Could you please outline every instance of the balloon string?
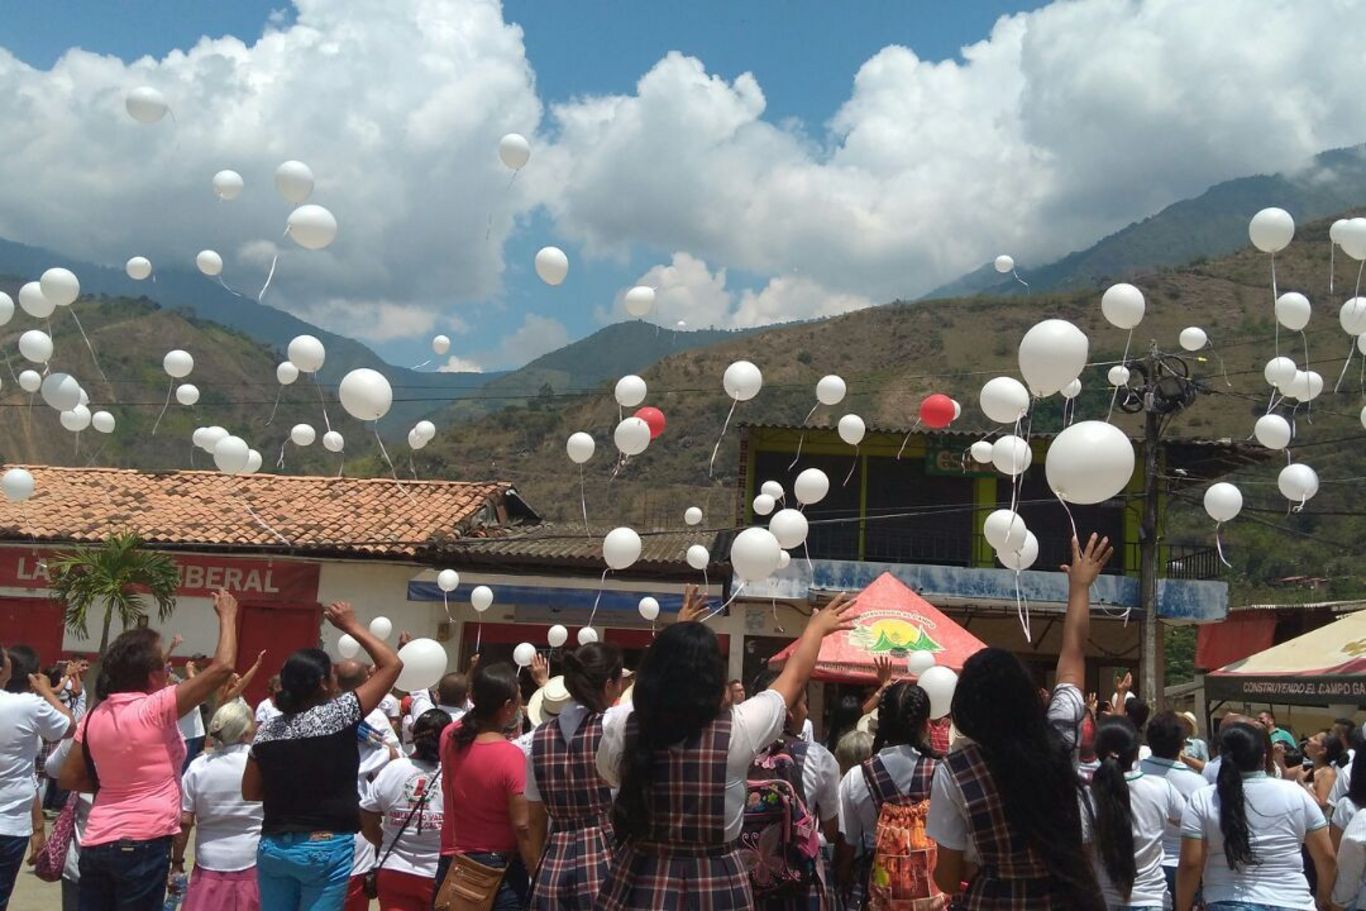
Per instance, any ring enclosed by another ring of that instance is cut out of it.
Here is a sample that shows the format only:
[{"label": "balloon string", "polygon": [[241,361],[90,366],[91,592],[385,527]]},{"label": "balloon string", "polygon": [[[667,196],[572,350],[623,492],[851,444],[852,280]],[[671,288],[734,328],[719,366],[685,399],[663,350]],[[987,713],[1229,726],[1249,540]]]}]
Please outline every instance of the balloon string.
[{"label": "balloon string", "polygon": [[418,480],[418,474],[416,470],[412,453],[409,453],[408,459],[410,471],[414,480]]},{"label": "balloon string", "polygon": [[416,501],[412,494],[402,483],[397,476],[395,467],[379,434],[377,428],[378,422],[374,421],[373,431],[383,458],[390,469],[391,475],[401,491],[404,493],[412,505],[417,506]]},{"label": "balloon string", "polygon": [[453,623],[454,619],[451,613],[449,605],[449,593],[443,590],[443,605],[448,618],[448,621]]},{"label": "balloon string", "polygon": [[580,482],[581,506],[584,523],[585,535],[591,535],[589,525],[586,504],[586,498],[584,469],[582,464],[579,465]]},{"label": "balloon string", "polygon": [[174,387],[174,381],[168,387],[168,391],[165,402],[157,418],[151,431],[151,435],[155,436],[162,418],[167,411]]},{"label": "balloon string", "polygon": [[700,621],[704,623],[726,610],[735,600],[745,587],[746,583],[742,581],[735,589],[727,600],[714,610],[710,612]]},{"label": "balloon string", "polygon": [[[73,305],[68,309],[90,353],[92,360],[97,371],[107,386],[110,386],[109,381],[100,364],[92,343],[85,331],[81,323]],[[111,386],[110,391],[112,397],[113,391]],[[111,398],[111,402],[116,400]]]},{"label": "balloon string", "polygon": [[242,297],[244,296],[229,286],[222,277],[220,274],[217,278],[217,283],[236,297]]},{"label": "balloon string", "polygon": [[18,384],[18,378],[13,369],[13,367],[7,351],[4,351],[3,354],[6,366],[11,376],[14,383]]},{"label": "balloon string", "polygon": [[587,626],[591,627],[593,624],[605,584],[606,577],[610,571],[610,567],[604,570],[600,579],[600,586],[596,596]]},{"label": "balloon string", "polygon": [[[1133,329],[1130,329],[1126,338],[1124,353],[1121,360],[1121,364],[1127,368],[1127,365],[1133,333]],[[1117,385],[1113,388],[1111,401],[1106,420],[1108,424],[1111,420],[1117,400],[1119,386]]]},{"label": "balloon string", "polygon": [[714,448],[709,462],[708,477],[710,479],[714,477],[714,464],[718,454],[719,448],[728,428],[729,423],[732,418],[738,404],[739,400],[733,397],[731,407],[723,424],[723,427]]},{"label": "balloon string", "polygon": [[703,566],[702,572],[704,580],[703,591],[705,598],[705,594],[709,589],[709,580],[708,569],[706,565]]},{"label": "balloon string", "polygon": [[1012,269],[1012,274],[1017,281],[1026,288],[1027,292],[1030,288],[1030,285],[1019,276],[1018,272],[1014,269]]},{"label": "balloon string", "polygon": [[809,542],[804,540],[803,543],[803,551],[809,573],[814,580],[814,567],[809,552]]},{"label": "balloon string", "polygon": [[1329,286],[1330,296],[1333,292],[1334,288],[1335,258],[1335,253],[1336,243],[1330,239],[1330,259]]},{"label": "balloon string", "polygon": [[426,366],[430,365],[433,361],[433,359],[429,358],[428,359],[408,369],[414,370],[418,370]]},{"label": "balloon string", "polygon": [[1213,342],[1207,339],[1207,344],[1211,352],[1219,363],[1220,369],[1227,386],[1231,388],[1233,385],[1229,379],[1224,361],[1222,357],[1215,349]]},{"label": "balloon string", "polygon": [[273,257],[271,265],[269,269],[267,277],[263,286],[257,297],[257,302],[260,303],[263,299],[273,279],[278,261],[278,250]]},{"label": "balloon string", "polygon": [[1361,266],[1358,271],[1358,275],[1356,281],[1354,296],[1355,297],[1360,295],[1360,289],[1362,278],[1363,269],[1366,269],[1366,259],[1364,259]]},{"label": "balloon string", "polygon": [[1216,522],[1215,539],[1217,555],[1222,564],[1229,569],[1233,567],[1226,558],[1222,547],[1221,532],[1222,522]]},{"label": "balloon string", "polygon": [[277,469],[283,470],[285,461],[285,451],[288,440],[281,443],[279,456],[276,463]]},{"label": "balloon string", "polygon": [[819,400],[815,406],[814,404],[802,422],[803,430],[799,437],[799,441],[797,449],[793,459],[788,467],[790,470],[795,467],[800,457],[804,441],[804,428],[820,405]]},{"label": "balloon string", "polygon": [[1347,357],[1345,361],[1334,389],[1335,395],[1339,391],[1348,368],[1352,360],[1356,345],[1355,338],[1349,345],[1349,349]]},{"label": "balloon string", "polygon": [[327,433],[331,431],[330,421],[328,417],[326,406],[326,402],[321,385],[318,381],[316,372],[311,375],[315,386],[318,392],[326,429]]},{"label": "balloon string", "polygon": [[294,546],[293,542],[264,520],[252,507],[241,494],[240,489],[245,482],[243,478],[239,477],[231,492],[232,496],[242,505],[245,510],[257,524],[287,547]]},{"label": "balloon string", "polygon": [[847,485],[859,463],[859,456],[861,444],[858,444],[850,467],[842,486],[847,486]]},{"label": "balloon string", "polygon": [[269,417],[265,425],[265,426],[269,426],[272,424],[278,410],[284,388],[282,385],[278,391],[277,389],[277,397]]},{"label": "balloon string", "polygon": [[779,634],[785,634],[785,630],[780,623],[776,606],[776,598],[771,600],[772,612],[774,624],[776,629]]},{"label": "balloon string", "polygon": [[481,650],[482,624],[481,622],[476,622],[476,632],[475,655],[480,654]]},{"label": "balloon string", "polygon": [[1021,581],[1021,570],[1015,570],[1015,588],[1017,616],[1022,628],[1027,643],[1032,644],[1032,632],[1029,608],[1027,598],[1023,595]]},{"label": "balloon string", "polygon": [[921,425],[921,420],[918,416],[912,427],[904,437],[896,457],[896,461],[899,461],[911,437]]}]

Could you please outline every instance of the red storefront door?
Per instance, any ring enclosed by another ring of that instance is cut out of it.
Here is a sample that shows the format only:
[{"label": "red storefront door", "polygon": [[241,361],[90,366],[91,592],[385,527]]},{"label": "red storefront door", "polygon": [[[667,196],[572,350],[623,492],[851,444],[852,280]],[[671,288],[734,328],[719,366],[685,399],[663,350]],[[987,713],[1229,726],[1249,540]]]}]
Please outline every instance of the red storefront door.
[{"label": "red storefront door", "polygon": [[278,672],[290,654],[299,648],[318,647],[320,639],[321,607],[316,603],[280,603],[262,604],[242,603],[239,615],[239,642],[237,668],[239,673],[247,670],[262,650],[266,652],[261,668],[243,695],[253,707],[266,696],[268,679]]},{"label": "red storefront door", "polygon": [[[62,652],[64,615],[62,603],[44,598],[19,598],[5,597],[0,599],[0,645],[26,644],[37,652],[41,666],[45,668],[57,662]],[[97,629],[104,615],[100,612],[90,620],[91,629]]]}]

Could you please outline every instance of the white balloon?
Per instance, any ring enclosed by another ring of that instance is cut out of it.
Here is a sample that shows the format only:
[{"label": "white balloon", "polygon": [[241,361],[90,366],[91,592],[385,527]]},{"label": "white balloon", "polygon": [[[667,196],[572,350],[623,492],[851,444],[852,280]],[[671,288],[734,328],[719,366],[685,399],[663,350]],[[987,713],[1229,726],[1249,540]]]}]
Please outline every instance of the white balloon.
[{"label": "white balloon", "polygon": [[[1366,332],[1366,297],[1353,297],[1344,303],[1339,313],[1339,318],[1341,326],[1346,333],[1353,336],[1358,336]],[[21,304],[22,302],[22,289],[21,291]]]},{"label": "white balloon", "polygon": [[1023,439],[1014,435],[1004,435],[992,445],[992,462],[999,471],[1011,477],[1023,474],[1032,465],[1032,451],[1030,445]]},{"label": "white balloon", "polygon": [[531,152],[530,144],[525,137],[517,133],[508,133],[500,139],[498,151],[500,161],[508,168],[515,171],[519,170],[528,163]]},{"label": "white balloon", "polygon": [[1333,244],[1341,245],[1341,232],[1343,227],[1347,225],[1348,219],[1341,218],[1336,220],[1331,224],[1329,232],[1330,240]]},{"label": "white balloon", "polygon": [[838,434],[844,442],[852,446],[856,446],[860,444],[866,433],[866,426],[862,418],[854,414],[845,414],[838,423]]},{"label": "white balloon", "polygon": [[595,442],[589,434],[584,432],[575,432],[568,439],[566,443],[566,451],[571,461],[581,465],[589,461],[595,452]]},{"label": "white balloon", "polygon": [[796,509],[784,508],[773,515],[769,522],[768,528],[783,549],[792,549],[800,546],[806,541],[809,530],[808,520],[802,512]]},{"label": "white balloon", "polygon": [[221,200],[228,201],[236,199],[244,189],[244,180],[237,171],[226,169],[215,173],[212,179],[212,186],[216,196]]},{"label": "white balloon", "polygon": [[316,439],[316,431],[310,424],[304,423],[299,423],[292,427],[290,433],[290,440],[297,446],[306,447],[312,444]]},{"label": "white balloon", "polygon": [[209,277],[219,276],[223,270],[223,261],[220,255],[215,251],[206,249],[199,252],[196,256],[196,266],[201,273]]},{"label": "white balloon", "polygon": [[1203,500],[1204,508],[1211,518],[1220,523],[1230,521],[1238,515],[1243,505],[1243,498],[1241,493],[1235,485],[1227,482],[1219,482],[1212,485],[1206,490]]},{"label": "white balloon", "polygon": [[1292,437],[1292,429],[1290,423],[1279,415],[1267,414],[1258,418],[1254,427],[1254,435],[1258,442],[1267,448],[1273,450],[1281,450],[1288,446]]},{"label": "white balloon", "polygon": [[1022,516],[1008,509],[998,509],[989,514],[984,522],[983,535],[994,550],[1012,552],[1021,548],[1026,538],[1027,528]]},{"label": "white balloon", "polygon": [[8,293],[0,292],[0,326],[6,325],[12,320],[15,309],[15,303]]},{"label": "white balloon", "polygon": [[643,419],[635,417],[627,417],[619,423],[614,432],[614,441],[617,448],[623,455],[630,456],[637,455],[645,451],[650,442],[650,431],[649,426]]},{"label": "white balloon", "polygon": [[823,470],[813,468],[809,468],[802,471],[795,480],[793,488],[796,499],[803,505],[813,505],[823,500],[828,493],[830,485],[829,479]]},{"label": "white balloon", "polygon": [[163,118],[169,109],[168,104],[163,94],[156,89],[148,86],[143,86],[134,89],[128,93],[125,99],[126,110],[133,119],[144,124],[156,123]]},{"label": "white balloon", "polygon": [[410,448],[415,451],[423,449],[429,441],[421,435],[414,427],[408,432],[407,441]]},{"label": "white balloon", "polygon": [[778,481],[772,480],[767,480],[762,483],[760,489],[761,493],[767,495],[777,501],[783,500],[784,496],[784,491],[782,485]]},{"label": "white balloon", "polygon": [[413,429],[426,441],[430,441],[434,439],[437,431],[434,423],[429,420],[421,420],[416,423]]},{"label": "white balloon", "polygon": [[816,395],[819,402],[824,405],[831,406],[839,404],[844,398],[847,392],[847,387],[845,381],[837,375],[826,375],[819,380],[816,387]]},{"label": "white balloon", "polygon": [[205,434],[208,428],[200,426],[194,430],[192,436],[192,441],[194,446],[201,449],[205,448]]},{"label": "white balloon", "polygon": [[336,431],[330,431],[325,433],[322,439],[323,446],[327,451],[335,453],[341,453],[344,449],[344,438],[342,434]]},{"label": "white balloon", "polygon": [[398,651],[398,657],[403,661],[403,667],[395,684],[396,688],[408,692],[416,692],[434,687],[446,673],[448,660],[445,650],[441,644],[430,638],[419,638],[411,641]]},{"label": "white balloon", "polygon": [[229,436],[229,432],[221,426],[214,425],[204,429],[202,437],[202,448],[212,456],[217,443]]},{"label": "white balloon", "polygon": [[49,362],[53,353],[53,344],[51,338],[43,331],[34,329],[25,331],[20,337],[18,347],[21,355],[32,363],[45,364]]},{"label": "white balloon", "polygon": [[1292,291],[1283,294],[1275,301],[1275,315],[1282,326],[1293,331],[1299,331],[1305,328],[1310,320],[1312,313],[1312,307],[1307,297],[1301,293]]},{"label": "white balloon", "polygon": [[686,509],[684,515],[684,521],[687,526],[695,526],[700,525],[704,518],[703,511],[699,508],[694,506]]},{"label": "white balloon", "polygon": [[20,287],[18,294],[18,301],[20,308],[29,315],[37,319],[47,319],[55,312],[56,304],[43,293],[40,283],[35,281],[26,283]]},{"label": "white balloon", "polygon": [[342,658],[347,659],[354,658],[360,651],[360,644],[355,638],[348,634],[343,634],[338,641],[338,651]]},{"label": "white balloon", "polygon": [[182,405],[187,406],[193,406],[199,401],[200,395],[199,389],[193,384],[186,383],[178,386],[175,391],[176,400]]},{"label": "white balloon", "polygon": [[993,454],[993,444],[988,441],[983,440],[973,443],[970,449],[970,453],[973,460],[981,464],[987,464],[992,462]]},{"label": "white balloon", "polygon": [[299,369],[291,362],[285,361],[277,365],[276,372],[277,382],[283,385],[290,385],[297,381],[300,374]]},{"label": "white balloon", "polygon": [[459,575],[455,570],[449,569],[444,569],[439,572],[437,576],[437,584],[439,589],[445,593],[449,593],[455,591],[459,584]]},{"label": "white balloon", "polygon": [[24,502],[32,496],[35,490],[35,482],[30,472],[21,468],[13,468],[6,471],[0,479],[0,485],[7,500],[11,502]]},{"label": "white balloon", "polygon": [[152,273],[152,264],[148,258],[140,256],[136,256],[127,260],[125,267],[126,274],[132,279],[140,281],[148,278]]},{"label": "white balloon", "polygon": [[374,421],[386,416],[393,404],[393,390],[388,380],[378,371],[368,368],[357,368],[347,373],[340,382],[338,392],[341,405],[351,416],[363,421]]},{"label": "white balloon", "polygon": [[1308,393],[1304,400],[1311,401],[1315,399],[1322,393],[1324,386],[1324,380],[1321,374],[1316,371],[1307,371]]},{"label": "white balloon", "polygon": [[470,601],[473,608],[476,612],[482,613],[488,609],[493,603],[494,597],[492,590],[487,586],[480,585],[474,588],[471,592]]},{"label": "white balloon", "polygon": [[186,377],[192,372],[194,365],[194,360],[191,354],[181,349],[173,349],[166,354],[163,359],[163,368],[165,373],[172,378],[179,379]]},{"label": "white balloon", "polygon": [[1294,379],[1298,369],[1294,361],[1288,357],[1281,356],[1270,359],[1264,369],[1264,377],[1271,386],[1278,389],[1289,385]]},{"label": "white balloon", "polygon": [[310,168],[301,161],[291,160],[283,163],[275,170],[274,181],[277,192],[287,201],[296,205],[303,203],[312,193],[314,186],[314,175]]},{"label": "white balloon", "polygon": [[1293,379],[1284,385],[1281,390],[1287,397],[1302,401],[1308,401],[1312,390],[1309,372],[1297,370]]},{"label": "white balloon", "polygon": [[994,263],[994,267],[998,273],[1007,274],[1013,271],[1016,266],[1012,257],[1008,255],[1003,254],[996,257]]},{"label": "white balloon", "polygon": [[79,404],[83,406],[88,406],[90,401],[89,397],[85,390],[82,388],[80,392],[79,400]]},{"label": "white balloon", "polygon": [[658,618],[660,611],[660,606],[658,600],[650,596],[646,596],[640,599],[638,606],[638,610],[641,617],[648,622],[653,622]]},{"label": "white balloon", "polygon": [[636,286],[627,291],[624,297],[624,305],[627,312],[632,316],[642,318],[651,312],[655,304],[656,294],[654,289],[647,286]]},{"label": "white balloon", "polygon": [[997,551],[998,560],[1007,568],[1019,572],[1027,571],[1036,561],[1039,553],[1039,543],[1033,532],[1027,531],[1022,545],[1016,550]]},{"label": "white balloon", "polygon": [[1363,408],[1360,414],[1360,420],[1364,428],[1366,428],[1366,407]]},{"label": "white balloon", "polygon": [[597,642],[599,638],[597,631],[591,627],[583,627],[578,632],[576,636],[577,642],[581,646]]},{"label": "white balloon", "polygon": [[115,430],[116,424],[114,416],[108,411],[101,410],[95,412],[92,416],[92,426],[98,432],[104,434],[110,434]]},{"label": "white balloon", "polygon": [[784,549],[780,554],[779,570],[786,569],[790,564],[791,560],[791,556],[788,550]]},{"label": "white balloon", "polygon": [[1254,215],[1249,224],[1249,236],[1253,245],[1262,252],[1275,253],[1285,249],[1293,239],[1295,227],[1292,216],[1283,209],[1272,207],[1261,209]]},{"label": "white balloon", "polygon": [[1072,323],[1059,319],[1047,319],[1030,328],[1020,343],[1018,356],[1021,373],[1032,392],[1038,396],[1047,396],[1057,392],[1080,375],[1086,364],[1089,351],[1089,341],[1084,333]]},{"label": "white balloon", "polygon": [[250,447],[242,438],[230,435],[220,440],[214,445],[213,454],[215,465],[223,472],[227,474],[239,474],[244,472],[248,464]]},{"label": "white balloon", "polygon": [[991,421],[1004,424],[1013,424],[1028,412],[1030,399],[1029,392],[1023,384],[1011,377],[998,377],[990,380],[982,387],[979,399],[982,410]]},{"label": "white balloon", "polygon": [[261,454],[255,449],[250,449],[248,455],[248,460],[247,465],[244,471],[245,474],[254,474],[258,472],[262,466],[263,462]]},{"label": "white balloon", "polygon": [[920,676],[936,664],[934,652],[929,650],[917,650],[911,652],[907,660],[907,669],[910,674]]},{"label": "white balloon", "polygon": [[639,559],[642,549],[641,539],[635,531],[627,527],[618,527],[609,532],[604,538],[602,547],[604,560],[610,569],[619,571],[627,569]]},{"label": "white balloon", "polygon": [[1054,438],[1046,454],[1045,473],[1050,487],[1059,498],[1069,503],[1086,505],[1101,503],[1119,494],[1127,485],[1133,475],[1135,460],[1132,443],[1122,431],[1110,424],[1099,421],[1084,421],[1069,426]]},{"label": "white balloon", "polygon": [[565,280],[569,269],[569,261],[567,255],[560,248],[552,246],[542,247],[536,254],[534,261],[534,267],[537,274],[547,285],[558,286]]},{"label": "white balloon", "polygon": [[382,640],[387,640],[392,632],[392,623],[388,618],[381,616],[371,621],[369,625],[369,630],[372,635]]},{"label": "white balloon", "polygon": [[743,529],[732,541],[730,558],[735,578],[742,583],[762,581],[772,574],[778,567],[781,560],[781,547],[775,537],[768,529],[757,527]]},{"label": "white balloon", "polygon": [[689,547],[686,552],[686,562],[693,570],[702,571],[708,567],[711,558],[708,548],[700,544],[694,544]]},{"label": "white balloon", "polygon": [[1146,304],[1141,290],[1129,283],[1118,283],[1111,286],[1104,292],[1101,302],[1102,313],[1105,319],[1114,326],[1122,330],[1132,330],[1140,324],[1145,314]]},{"label": "white balloon", "polygon": [[756,365],[746,360],[740,360],[729,365],[723,374],[723,388],[730,397],[739,402],[749,401],[758,394],[762,386],[762,373]]},{"label": "white balloon", "polygon": [[641,377],[634,375],[627,375],[618,380],[614,390],[615,399],[622,408],[630,408],[638,406],[645,400],[647,393],[647,385]]},{"label": "white balloon", "polygon": [[451,340],[448,335],[438,334],[432,339],[432,349],[435,354],[440,355],[445,355],[449,352],[451,345]]},{"label": "white balloon", "polygon": [[314,204],[300,206],[292,211],[287,220],[287,231],[291,238],[300,246],[310,250],[321,250],[331,245],[337,236],[338,226],[335,216],[327,208]]},{"label": "white balloon", "polygon": [[62,268],[50,268],[43,273],[40,279],[40,287],[44,296],[57,306],[69,306],[79,298],[80,290],[80,284],[76,275],[68,269]]},{"label": "white balloon", "polygon": [[1366,354],[1366,333],[1357,337],[1357,348],[1361,353]]},{"label": "white balloon", "polygon": [[524,668],[530,666],[536,656],[536,648],[532,643],[526,642],[522,642],[515,647],[513,655],[514,661],[518,667]]},{"label": "white balloon", "polygon": [[60,424],[69,431],[78,433],[89,427],[92,420],[92,414],[86,406],[78,404],[73,409],[60,412]]},{"label": "white balloon", "polygon": [[1319,479],[1316,472],[1308,465],[1301,463],[1292,463],[1281,470],[1278,479],[1279,490],[1286,499],[1302,503],[1310,499],[1319,491]]},{"label": "white balloon", "polygon": [[1180,332],[1179,339],[1179,344],[1185,351],[1194,352],[1205,347],[1208,342],[1208,337],[1204,330],[1198,327],[1187,327]]},{"label": "white balloon", "polygon": [[287,347],[288,360],[302,373],[315,373],[322,367],[325,360],[325,349],[322,342],[314,336],[308,335],[300,335],[292,339]]},{"label": "white balloon", "polygon": [[1082,384],[1079,378],[1072,381],[1061,389],[1060,393],[1065,399],[1070,400],[1077,398],[1080,394],[1082,390]]},{"label": "white balloon", "polygon": [[754,497],[752,503],[752,507],[754,514],[762,516],[768,516],[773,512],[776,506],[774,498],[767,494],[762,493]]},{"label": "white balloon", "polygon": [[41,387],[42,381],[42,377],[38,372],[31,370],[22,370],[18,377],[18,382],[22,390],[29,393],[37,392]]},{"label": "white balloon", "polygon": [[568,631],[566,627],[559,624],[555,624],[548,629],[547,642],[551,648],[558,648],[564,645],[568,639]]},{"label": "white balloon", "polygon": [[45,403],[59,412],[71,410],[80,404],[80,386],[77,380],[69,374],[58,372],[47,375],[42,381],[40,389],[41,395]]},{"label": "white balloon", "polygon": [[949,668],[938,664],[925,670],[919,675],[918,684],[926,693],[930,701],[930,716],[933,720],[949,715],[958,679],[957,674]]},{"label": "white balloon", "polygon": [[1349,218],[1339,231],[1339,243],[1345,253],[1353,259],[1360,261],[1366,259],[1366,218],[1360,217]]},{"label": "white balloon", "polygon": [[1131,377],[1130,369],[1123,365],[1114,365],[1109,370],[1107,374],[1108,383],[1113,386],[1127,386]]}]

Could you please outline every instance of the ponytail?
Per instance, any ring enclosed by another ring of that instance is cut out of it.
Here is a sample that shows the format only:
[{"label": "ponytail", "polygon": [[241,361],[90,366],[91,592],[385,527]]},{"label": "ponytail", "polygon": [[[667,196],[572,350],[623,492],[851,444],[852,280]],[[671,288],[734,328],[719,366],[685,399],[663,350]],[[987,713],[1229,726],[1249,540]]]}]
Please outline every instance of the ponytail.
[{"label": "ponytail", "polygon": [[1137,876],[1130,791],[1124,774],[1133,767],[1139,752],[1137,730],[1130,720],[1120,717],[1108,720],[1099,727],[1095,745],[1100,764],[1092,776],[1090,787],[1091,803],[1095,827],[1095,843],[1106,874],[1127,903]]},{"label": "ponytail", "polygon": [[932,758],[940,758],[929,744],[927,735],[930,710],[930,701],[927,693],[920,686],[907,682],[899,682],[886,689],[879,700],[877,730],[873,745],[874,755],[888,746],[912,745],[923,755]]},{"label": "ponytail", "polygon": [[572,697],[591,712],[601,714],[609,708],[604,691],[608,684],[621,678],[623,667],[621,648],[609,643],[593,642],[573,650],[567,650],[562,653],[565,685]]},{"label": "ponytail", "polygon": [[1256,726],[1239,722],[1221,731],[1220,738],[1221,761],[1217,777],[1216,788],[1220,803],[1220,827],[1223,837],[1226,860],[1230,869],[1236,871],[1242,866],[1260,864],[1251,847],[1242,775],[1262,771],[1266,754],[1266,731]]},{"label": "ponytail", "polygon": [[280,689],[273,698],[276,708],[286,715],[298,713],[318,702],[332,676],[332,661],[325,651],[315,648],[303,648],[291,654],[282,667],[279,675]]},{"label": "ponytail", "polygon": [[508,702],[520,698],[518,671],[506,661],[487,666],[481,665],[475,670],[472,681],[473,707],[462,719],[452,739],[458,748],[468,747],[480,733],[503,730],[496,718]]}]

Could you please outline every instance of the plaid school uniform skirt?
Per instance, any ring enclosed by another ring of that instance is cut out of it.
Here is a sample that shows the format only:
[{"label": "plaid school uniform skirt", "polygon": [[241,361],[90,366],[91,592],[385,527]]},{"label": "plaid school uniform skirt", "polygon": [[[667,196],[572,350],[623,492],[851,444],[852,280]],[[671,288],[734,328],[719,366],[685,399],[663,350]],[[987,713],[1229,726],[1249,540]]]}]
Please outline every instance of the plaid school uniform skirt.
[{"label": "plaid school uniform skirt", "polygon": [[655,845],[628,845],[619,849],[617,861],[594,906],[594,911],[683,911],[748,911],[755,908],[749,874],[740,861],[738,851],[733,848],[713,856]]},{"label": "plaid school uniform skirt", "polygon": [[587,911],[592,908],[606,878],[613,853],[608,829],[601,820],[580,827],[553,832],[549,837],[532,885],[530,907],[536,911]]}]

